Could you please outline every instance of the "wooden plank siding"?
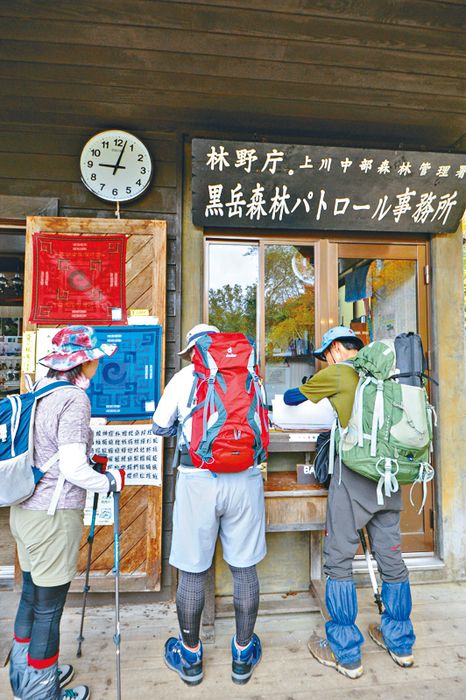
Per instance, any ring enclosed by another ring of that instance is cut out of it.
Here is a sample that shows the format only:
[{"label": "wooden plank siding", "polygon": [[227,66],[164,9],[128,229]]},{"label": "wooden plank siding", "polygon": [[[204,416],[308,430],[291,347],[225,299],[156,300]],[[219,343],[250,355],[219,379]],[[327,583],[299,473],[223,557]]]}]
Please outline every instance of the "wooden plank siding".
[{"label": "wooden plank siding", "polygon": [[[91,217],[115,219],[114,206],[97,199],[80,183],[79,154],[84,143],[97,129],[86,127],[75,128],[67,126],[39,128],[35,124],[0,129],[0,199],[5,201],[3,216],[8,216],[9,195],[38,197],[51,196],[59,199],[59,215],[65,217]],[[181,168],[179,139],[174,133],[136,131],[147,146],[153,159],[155,172],[153,182],[142,198],[121,206],[121,219],[164,219],[168,229],[167,252],[165,381],[179,368],[177,353],[180,346],[180,250]],[[150,285],[151,259],[147,252],[147,242],[143,235],[128,240],[127,301],[129,307],[148,308],[152,306]],[[160,596],[165,599],[172,597],[171,570],[168,563],[173,497],[173,480],[171,469],[173,445],[166,445],[164,461],[165,470],[163,495],[162,590]],[[142,535],[140,508],[147,508],[147,496],[136,495],[131,520],[122,536],[122,566],[131,567],[129,544],[133,558],[145,543],[149,530]],[[113,551],[111,545],[100,552],[96,549],[93,566],[97,570],[110,570]],[[83,552],[80,565],[85,564]],[[148,257],[146,265],[144,256]]]},{"label": "wooden plank siding", "polygon": [[[119,220],[106,218],[52,217],[28,217],[26,236],[24,328],[24,330],[36,330],[37,326],[29,321],[31,302],[32,239],[34,231],[44,231],[53,234],[63,232],[79,236],[94,234],[124,233],[127,237],[126,264],[126,299],[128,308],[139,308],[142,295],[147,296],[147,306],[152,314],[157,316],[165,330],[166,264],[166,225],[164,221]],[[161,485],[156,487],[134,487],[125,489],[122,494],[120,508],[121,542],[121,580],[122,590],[134,590],[161,591],[161,560],[163,489]],[[111,527],[98,527],[96,531],[91,564],[92,588],[103,591],[113,587],[111,572],[113,567],[113,532]],[[86,530],[82,539],[77,570],[82,577],[86,567],[88,550]],[[162,353],[161,372],[163,377],[165,366],[165,338],[162,336]],[[80,589],[83,581],[75,580],[72,584],[72,590]],[[22,377],[22,387],[24,392],[24,377]]]},{"label": "wooden plank siding", "polygon": [[[0,4],[0,90],[4,122],[59,124],[105,123],[109,113],[117,116],[118,124],[133,129],[168,128],[172,130],[206,129],[273,131],[300,129],[302,133],[345,139],[358,137],[396,145],[401,141],[413,148],[428,144],[431,149],[459,148],[464,130],[465,3],[430,0],[299,1],[196,0],[192,2],[138,0],[41,2],[5,0]],[[170,177],[168,163],[159,176]]]}]

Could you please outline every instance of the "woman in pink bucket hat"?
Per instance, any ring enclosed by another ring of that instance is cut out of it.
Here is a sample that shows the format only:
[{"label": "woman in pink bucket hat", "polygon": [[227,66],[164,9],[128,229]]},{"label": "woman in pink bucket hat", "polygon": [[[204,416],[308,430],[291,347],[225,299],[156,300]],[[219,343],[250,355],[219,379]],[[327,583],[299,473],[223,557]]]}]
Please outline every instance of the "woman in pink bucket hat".
[{"label": "woman in pink bucket hat", "polygon": [[104,494],[122,490],[124,483],[124,470],[111,468],[104,473],[95,472],[88,459],[94,437],[90,428],[91,406],[85,391],[96,372],[100,358],[113,355],[117,346],[100,344],[94,330],[87,326],[69,326],[58,331],[52,339],[52,352],[38,361],[48,368],[47,376],[37,382],[36,389],[44,387],[57,388],[38,400],[34,421],[34,465],[45,473],[28,499],[10,508],[10,527],[16,541],[23,582],[22,593],[15,621],[13,646],[10,661],[10,680],[14,697],[23,700],[60,700],[67,697],[82,700],[89,698],[90,692],[87,686],[81,685],[68,690],[61,690],[71,679],[74,672],[70,665],[58,666],[60,621],[70,583],[75,576],[83,525],[83,512],[87,490]]}]

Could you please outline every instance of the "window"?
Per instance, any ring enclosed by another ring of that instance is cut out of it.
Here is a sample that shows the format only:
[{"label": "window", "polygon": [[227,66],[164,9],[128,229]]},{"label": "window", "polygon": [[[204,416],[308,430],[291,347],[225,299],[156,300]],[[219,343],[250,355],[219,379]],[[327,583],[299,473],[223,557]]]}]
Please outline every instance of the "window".
[{"label": "window", "polygon": [[291,245],[287,243],[262,241],[256,242],[208,241],[207,300],[207,321],[218,326],[222,331],[242,332],[253,337],[256,341],[269,396],[282,393],[291,386],[300,384],[304,378],[314,373],[315,365],[312,353],[315,346],[315,258],[313,245]]}]

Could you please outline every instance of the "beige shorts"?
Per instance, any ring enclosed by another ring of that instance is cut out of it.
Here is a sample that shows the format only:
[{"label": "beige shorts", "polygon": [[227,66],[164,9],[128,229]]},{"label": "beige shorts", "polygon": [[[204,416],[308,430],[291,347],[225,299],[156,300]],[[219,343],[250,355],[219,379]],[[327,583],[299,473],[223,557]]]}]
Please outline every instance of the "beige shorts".
[{"label": "beige shorts", "polygon": [[31,573],[32,579],[36,585],[48,587],[62,585],[71,581],[75,576],[83,525],[83,511],[79,509],[58,509],[54,516],[49,516],[46,511],[40,511],[25,509],[18,506],[12,506],[10,510],[10,528],[17,544],[19,562],[22,570]]}]

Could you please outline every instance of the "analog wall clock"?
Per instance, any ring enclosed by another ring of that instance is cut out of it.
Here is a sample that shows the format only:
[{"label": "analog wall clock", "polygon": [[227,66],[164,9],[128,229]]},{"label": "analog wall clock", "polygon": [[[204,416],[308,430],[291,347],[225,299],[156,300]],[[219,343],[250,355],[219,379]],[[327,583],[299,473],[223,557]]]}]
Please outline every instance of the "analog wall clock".
[{"label": "analog wall clock", "polygon": [[125,202],[139,197],[148,187],[152,176],[152,162],[148,149],[137,137],[130,133],[119,129],[100,132],[89,139],[82,150],[80,161],[81,177],[84,184],[96,196],[107,201],[116,202]]}]

